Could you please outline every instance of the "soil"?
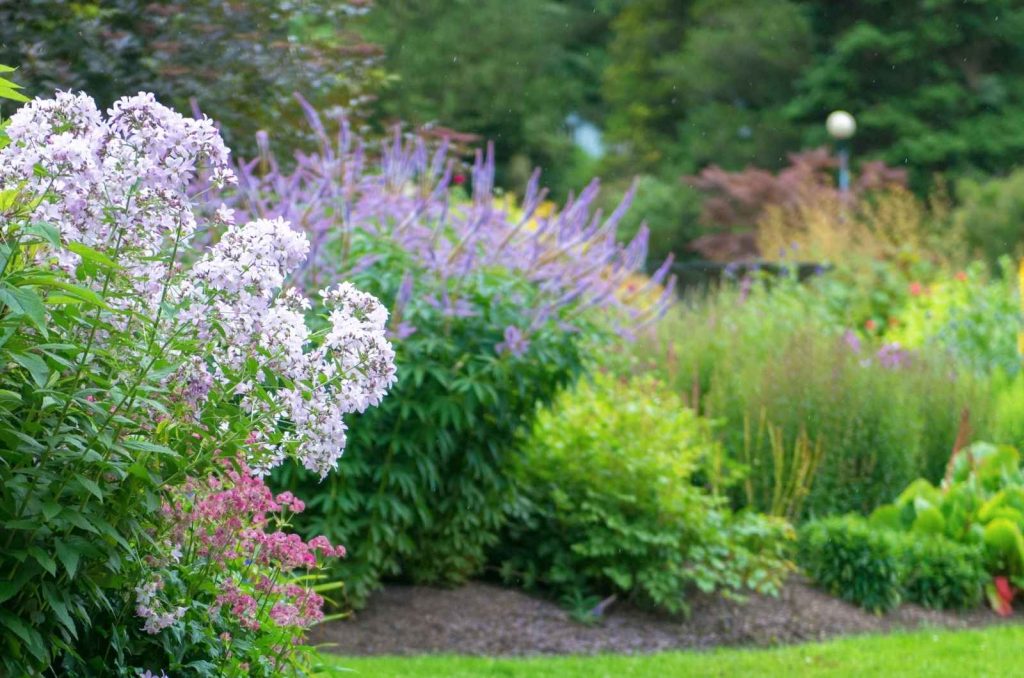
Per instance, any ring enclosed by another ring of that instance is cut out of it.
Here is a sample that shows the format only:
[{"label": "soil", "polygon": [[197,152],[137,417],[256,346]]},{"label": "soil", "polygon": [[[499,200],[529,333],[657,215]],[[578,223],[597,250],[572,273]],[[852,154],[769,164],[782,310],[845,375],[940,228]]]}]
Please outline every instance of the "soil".
[{"label": "soil", "polygon": [[1024,623],[1024,613],[1004,620],[985,608],[963,613],[928,610],[915,605],[905,605],[885,616],[877,616],[814,589],[804,578],[791,577],[778,597],[752,596],[742,604],[714,596],[699,596],[691,601],[691,613],[686,620],[644,611],[622,602],[611,604],[599,625],[584,625],[574,621],[555,603],[514,590],[476,581],[457,589],[390,585],[372,597],[367,608],[345,620],[320,625],[313,630],[310,641],[329,644],[326,650],[345,655],[410,655],[436,653],[501,656],[517,656],[543,654],[642,653],[674,649],[705,649],[718,646],[761,646],[819,640],[839,635],[919,628],[968,628],[1008,622]]}]

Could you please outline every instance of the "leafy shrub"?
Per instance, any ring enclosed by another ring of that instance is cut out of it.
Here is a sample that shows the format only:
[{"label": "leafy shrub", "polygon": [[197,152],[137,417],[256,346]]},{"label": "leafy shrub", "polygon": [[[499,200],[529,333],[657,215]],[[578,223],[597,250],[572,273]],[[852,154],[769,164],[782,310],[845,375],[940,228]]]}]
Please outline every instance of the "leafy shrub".
[{"label": "leafy shrub", "polygon": [[856,516],[848,516],[809,522],[799,530],[799,562],[813,580],[835,595],[876,612],[885,612],[906,600],[937,609],[971,609],[981,602],[987,576],[984,568],[982,550],[975,545],[959,544],[938,534],[922,532],[902,532]]},{"label": "leafy shrub", "polygon": [[686,593],[694,586],[704,590],[775,592],[788,568],[785,552],[791,530],[785,522],[752,514],[733,516],[718,498],[692,483],[696,473],[719,456],[707,423],[683,406],[679,399],[648,378],[625,384],[608,375],[599,375],[562,394],[551,409],[539,414],[515,477],[520,490],[516,514],[507,524],[492,557],[506,580],[553,593],[565,601],[587,601],[613,593],[674,612],[684,610]]},{"label": "leafy shrub", "polygon": [[917,285],[896,317],[898,322],[886,332],[886,338],[912,349],[922,349],[949,356],[959,364],[984,374],[1000,371],[1007,375],[1015,375],[1020,369],[1017,336],[1021,328],[1020,299],[1017,290],[1017,278],[1012,261],[1005,257],[1001,260],[1002,277],[993,279],[979,262],[956,274],[929,285]]},{"label": "leafy shrub", "polygon": [[39,1],[0,4],[0,62],[20,65],[19,78],[33,95],[60,90],[88,91],[103,107],[109,106],[124,92],[150,91],[182,112],[190,110],[190,100],[218,121],[232,148],[251,147],[255,131],[274,128],[294,141],[302,130],[300,108],[287,105],[294,90],[310,92],[321,105],[354,105],[384,80],[374,60],[380,50],[364,41],[354,29],[353,15],[363,13],[366,1],[309,0],[297,5],[271,0],[256,0],[227,4],[214,0],[86,0],[74,3]]},{"label": "leafy shrub", "polygon": [[687,248],[689,243],[703,233],[697,221],[699,206],[699,199],[693,188],[685,185],[676,177],[667,180],[651,175],[643,175],[636,182],[636,196],[630,211],[624,220],[623,233],[633,235],[645,224],[650,230],[650,259],[658,262],[672,254],[677,260],[692,255]]},{"label": "leafy shrub", "polygon": [[[216,184],[231,180],[226,150],[211,121],[184,119],[145,94],[119,100],[105,119],[88,96],[59,92],[53,100],[32,100],[5,123],[0,140],[0,443],[0,523],[4,646],[0,664],[3,674],[136,675],[143,670],[210,675],[276,675],[299,657],[291,650],[320,609],[304,581],[285,592],[263,586],[261,601],[274,624],[242,630],[214,604],[227,583],[246,593],[299,567],[315,567],[315,560],[287,561],[271,548],[283,541],[301,553],[297,535],[259,532],[275,501],[260,482],[236,474],[216,475],[209,483],[243,485],[258,507],[231,504],[229,492],[219,513],[194,516],[188,540],[173,532],[189,507],[164,503],[184,497],[186,477],[210,474],[218,457],[239,455],[264,472],[288,456],[320,475],[333,467],[345,444],[342,416],[377,404],[394,378],[393,352],[383,334],[384,311],[374,298],[343,284],[324,291],[323,305],[330,313],[316,332],[306,325],[307,299],[293,290],[281,292],[286,278],[305,256],[309,243],[280,220],[234,224],[229,210],[198,224],[188,186],[202,166]],[[243,526],[251,528],[225,553],[211,554],[191,540],[201,531],[232,534]],[[219,242],[203,249],[191,246],[200,228],[225,229]],[[286,623],[274,618],[273,604],[290,605],[301,598],[304,612]],[[276,655],[245,668],[235,660],[283,644]],[[216,575],[207,560],[183,583],[172,578],[184,568],[196,566],[205,558],[217,561]],[[236,631],[241,653],[229,653],[230,639],[209,633],[211,629]],[[323,554],[337,551],[323,540],[312,546]]]},{"label": "leafy shrub", "polygon": [[901,569],[903,562],[902,544],[896,533],[871,527],[864,520],[849,516],[809,522],[798,530],[798,562],[811,578],[830,593],[874,612],[886,612],[897,606],[901,600]]},{"label": "leafy shrub", "polygon": [[657,318],[671,292],[671,282],[663,290],[667,265],[637,290],[628,288],[644,265],[646,231],[623,247],[614,237],[626,203],[605,218],[592,209],[599,192],[596,182],[558,212],[540,213],[544,194],[535,175],[519,208],[494,198],[494,153],[479,154],[469,177],[469,197],[462,188],[450,189],[454,171],[445,147],[429,150],[423,139],[395,139],[370,161],[365,146],[342,119],[337,136],[329,137],[322,119],[310,109],[310,121],[323,142],[318,156],[297,156],[294,168],[284,170],[269,153],[240,167],[240,187],[229,199],[251,214],[292,219],[310,235],[315,256],[305,270],[304,282],[311,290],[338,278],[350,280],[386,301],[391,310],[389,330],[396,339],[399,383],[384,405],[351,424],[349,458],[338,476],[324,481],[286,469],[275,480],[304,499],[308,508],[297,524],[304,532],[354,546],[336,572],[345,580],[348,604],[359,606],[383,576],[402,577],[420,582],[457,583],[482,568],[486,546],[493,544],[512,495],[512,467],[520,433],[529,429],[538,405],[547,403],[580,373],[590,344],[607,340],[615,329],[625,334]]},{"label": "leafy shrub", "polygon": [[[702,222],[706,227],[730,228],[754,228],[771,209],[799,213],[807,207],[814,209],[814,202],[836,205],[839,195],[832,178],[832,170],[839,161],[825,147],[788,155],[789,165],[775,174],[767,170],[750,167],[738,172],[730,172],[716,165],[705,167],[698,175],[686,178],[691,184],[708,195],[703,204]],[[780,250],[788,251],[793,239],[805,244],[808,234],[814,242],[814,230],[804,217],[795,224],[772,224],[767,233],[759,234],[759,248],[765,258],[775,258]],[[851,189],[855,196],[884,187],[904,185],[906,180],[906,170],[889,167],[879,161],[864,165]],[[794,228],[801,233],[781,232],[779,226],[783,231]],[[847,237],[834,231],[834,236]],[[830,215],[828,221],[836,221]]]},{"label": "leafy shrub", "polygon": [[940,536],[920,536],[914,535],[904,549],[903,586],[905,598],[929,608],[940,609],[975,609],[982,600],[985,583],[988,579],[981,551],[975,546],[959,544]]}]

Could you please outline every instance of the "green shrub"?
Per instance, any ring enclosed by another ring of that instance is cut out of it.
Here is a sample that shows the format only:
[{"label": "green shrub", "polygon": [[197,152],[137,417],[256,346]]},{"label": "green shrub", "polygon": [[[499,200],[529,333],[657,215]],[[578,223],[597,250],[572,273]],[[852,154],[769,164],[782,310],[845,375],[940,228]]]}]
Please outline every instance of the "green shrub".
[{"label": "green shrub", "polygon": [[706,423],[650,378],[623,383],[612,376],[601,375],[560,396],[551,410],[540,413],[515,476],[519,485],[518,514],[507,524],[492,557],[506,580],[549,591],[567,601],[592,601],[612,593],[674,612],[685,610],[685,594],[693,585],[705,591],[775,591],[788,568],[784,550],[792,532],[785,522],[752,514],[732,516],[721,500],[691,482],[699,469],[713,467],[720,453]]},{"label": "green shrub", "polygon": [[898,317],[899,325],[886,331],[886,338],[914,350],[925,350],[933,354],[949,356],[958,364],[984,374],[1000,371],[1013,376],[1020,370],[1020,357],[1017,346],[1017,336],[1022,327],[1016,271],[1012,260],[1005,256],[999,259],[1000,277],[989,276],[983,262],[976,262],[954,275],[950,274],[932,284],[921,287],[919,293],[910,297]]},{"label": "green shrub", "polygon": [[798,562],[811,579],[823,587],[830,593],[874,612],[886,612],[897,606],[901,600],[901,569],[903,561],[902,543],[896,533],[871,527],[866,521],[851,516],[813,521],[802,526],[798,532]]},{"label": "green shrub", "polygon": [[906,600],[937,609],[970,609],[981,603],[986,575],[982,549],[973,544],[959,544],[938,534],[921,531],[905,532],[884,526],[880,511],[871,522],[854,515],[809,522],[799,530],[799,562],[812,579],[831,593],[875,612],[885,612]]},{"label": "green shrub", "polygon": [[[300,643],[307,628],[322,618],[321,599],[311,588],[318,559],[342,554],[323,539],[307,544],[280,530],[301,504],[288,495],[275,497],[251,469],[269,469],[288,456],[321,475],[330,471],[344,447],[342,416],[370,407],[383,396],[395,372],[377,300],[342,285],[325,294],[331,315],[316,332],[305,321],[306,297],[281,287],[304,256],[309,243],[281,220],[231,224],[223,212],[217,220],[196,219],[190,190],[197,166],[222,176],[228,172],[226,149],[211,122],[183,119],[145,94],[123,98],[104,117],[87,95],[60,91],[52,100],[35,99],[0,126],[0,573],[0,676],[66,675],[71,676],[263,676],[302,673],[309,667],[311,650]],[[197,229],[227,228],[217,244],[203,248]],[[10,85],[0,78],[0,96],[9,95]]]},{"label": "green shrub", "polygon": [[[410,581],[456,585],[483,568],[485,548],[493,544],[513,495],[512,465],[520,432],[528,428],[538,404],[548,402],[583,369],[579,335],[548,328],[533,334],[527,351],[520,356],[496,351],[506,326],[525,326],[532,290],[524,280],[499,269],[489,269],[449,283],[473,303],[475,314],[452,317],[428,301],[440,291],[428,287],[428,276],[417,277],[417,286],[401,315],[417,331],[395,344],[399,379],[386,400],[350,425],[345,463],[323,481],[293,465],[276,476],[277,486],[294,491],[308,505],[296,524],[308,536],[325,535],[333,542],[353,545],[335,572],[346,584],[343,593],[348,604],[359,608],[383,577],[401,576]],[[356,235],[351,245],[357,256],[380,256],[372,270],[352,276],[353,282],[393,307],[406,272],[416,270],[416,261],[382,240]]]},{"label": "green shrub", "polygon": [[932,609],[969,609],[977,607],[981,603],[985,584],[988,579],[981,550],[973,545],[959,544],[938,535],[925,536],[911,535],[904,549],[903,588],[906,599]]}]

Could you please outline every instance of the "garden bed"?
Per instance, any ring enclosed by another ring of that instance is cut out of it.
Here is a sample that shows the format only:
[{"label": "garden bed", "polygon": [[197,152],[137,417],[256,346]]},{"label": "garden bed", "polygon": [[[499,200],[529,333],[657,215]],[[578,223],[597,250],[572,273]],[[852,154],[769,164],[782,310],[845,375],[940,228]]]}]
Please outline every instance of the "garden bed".
[{"label": "garden bed", "polygon": [[924,627],[966,628],[1024,621],[1021,613],[1004,620],[985,608],[965,613],[935,611],[907,604],[884,616],[876,616],[815,589],[799,576],[789,579],[778,598],[752,595],[746,603],[736,603],[712,596],[695,597],[689,618],[682,620],[643,611],[624,603],[613,604],[600,625],[587,626],[572,620],[558,604],[514,590],[477,582],[452,590],[415,586],[390,585],[372,597],[367,608],[351,618],[317,626],[310,639],[331,652],[349,656],[448,653],[468,655],[516,656],[539,654],[641,653],[677,649],[704,649],[720,646],[788,644],[850,634],[883,632]]}]

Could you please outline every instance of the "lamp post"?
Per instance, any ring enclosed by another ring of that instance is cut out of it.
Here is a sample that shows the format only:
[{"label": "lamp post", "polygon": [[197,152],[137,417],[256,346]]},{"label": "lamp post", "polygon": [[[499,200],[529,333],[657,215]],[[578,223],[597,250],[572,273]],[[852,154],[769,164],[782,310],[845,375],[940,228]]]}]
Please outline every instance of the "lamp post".
[{"label": "lamp post", "polygon": [[851,114],[843,110],[837,110],[830,113],[826,121],[826,128],[828,132],[836,141],[839,160],[839,188],[841,196],[846,197],[848,193],[850,184],[849,161],[849,148],[848,141],[854,134],[856,130],[856,121]]}]

